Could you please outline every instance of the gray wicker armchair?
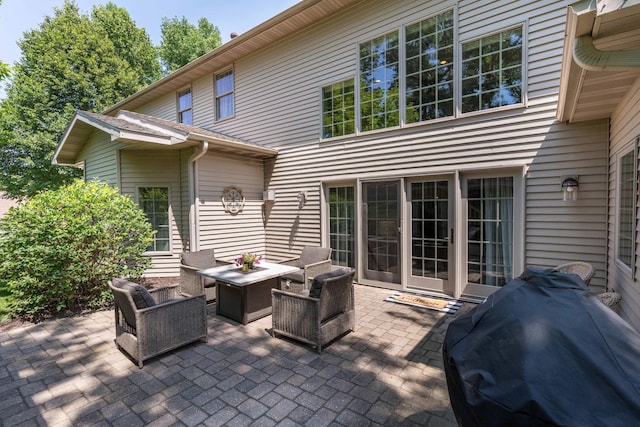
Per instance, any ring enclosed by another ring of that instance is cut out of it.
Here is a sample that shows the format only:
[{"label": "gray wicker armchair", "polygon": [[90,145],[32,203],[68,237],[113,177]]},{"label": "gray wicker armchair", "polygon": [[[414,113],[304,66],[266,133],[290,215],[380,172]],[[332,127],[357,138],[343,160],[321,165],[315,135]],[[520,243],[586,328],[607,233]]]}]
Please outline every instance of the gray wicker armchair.
[{"label": "gray wicker armchair", "polygon": [[114,296],[115,310],[116,345],[134,359],[141,369],[145,360],[198,340],[207,341],[207,327],[206,304],[204,294],[190,297],[180,297],[178,285],[159,288],[148,291],[142,286],[123,279],[115,278],[108,283]]},{"label": "gray wicker armchair", "polygon": [[299,271],[283,275],[280,280],[280,288],[286,290],[297,293],[305,289],[309,289],[313,278],[320,274],[332,271],[331,262],[331,248],[307,246],[302,249],[300,257],[281,262],[281,264],[298,267]]},{"label": "gray wicker armchair", "polygon": [[214,250],[212,249],[205,249],[200,251],[190,252],[184,252],[181,258],[180,281],[182,294],[189,296],[196,295],[204,293],[208,303],[216,299],[216,283],[215,279],[210,278],[198,275],[197,272],[203,269],[214,267],[223,264],[229,264],[225,261],[216,260]]},{"label": "gray wicker armchair", "polygon": [[556,266],[553,270],[567,273],[576,274],[588,285],[591,279],[595,273],[595,268],[591,264],[584,262],[578,261],[563,264]]},{"label": "gray wicker armchair", "polygon": [[280,335],[295,339],[314,346],[319,354],[322,350],[322,347],[336,338],[350,331],[355,331],[354,287],[353,282],[355,271],[349,268],[342,268],[337,270],[319,275],[314,278],[311,288],[300,293],[294,293],[272,288],[272,333],[275,338]]}]

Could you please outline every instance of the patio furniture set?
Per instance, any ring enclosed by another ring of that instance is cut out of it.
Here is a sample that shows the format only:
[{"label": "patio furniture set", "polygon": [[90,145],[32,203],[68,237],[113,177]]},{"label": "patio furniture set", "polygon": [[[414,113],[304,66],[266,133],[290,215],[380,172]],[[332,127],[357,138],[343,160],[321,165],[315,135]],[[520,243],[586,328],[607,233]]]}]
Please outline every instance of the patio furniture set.
[{"label": "patio furniture set", "polygon": [[354,270],[349,268],[332,269],[330,257],[331,249],[305,246],[300,257],[279,264],[262,261],[249,271],[243,271],[242,266],[216,260],[213,249],[182,254],[181,284],[149,290],[142,286],[123,279],[113,279],[109,284],[115,299],[116,344],[142,367],[145,360],[198,340],[207,341],[206,304],[215,301],[217,314],[226,317],[244,325],[273,313],[272,335],[292,338],[312,346],[320,353],[324,345],[355,328],[353,285]]},{"label": "patio furniture set", "polygon": [[[216,313],[244,325],[272,314],[272,337],[285,336],[312,346],[319,354],[325,345],[344,334],[355,330],[354,288],[353,283],[355,272],[352,268],[332,269],[330,257],[331,249],[305,246],[300,257],[279,264],[262,261],[249,271],[243,271],[241,266],[216,260],[213,248],[182,254],[181,284],[149,290],[142,286],[123,279],[114,279],[109,282],[115,302],[116,345],[135,360],[141,369],[145,360],[198,340],[207,341],[207,316],[206,303],[216,302]],[[589,263],[574,262],[558,266],[554,270],[578,275],[587,285],[596,271]],[[611,298],[607,292],[600,300],[614,310],[619,298]]]}]

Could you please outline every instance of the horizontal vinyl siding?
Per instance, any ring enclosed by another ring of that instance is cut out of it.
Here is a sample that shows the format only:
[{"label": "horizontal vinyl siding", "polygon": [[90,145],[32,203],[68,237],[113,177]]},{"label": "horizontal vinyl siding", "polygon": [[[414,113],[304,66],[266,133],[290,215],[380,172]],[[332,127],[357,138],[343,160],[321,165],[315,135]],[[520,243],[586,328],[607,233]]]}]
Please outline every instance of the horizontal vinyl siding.
[{"label": "horizontal vinyl siding", "polygon": [[114,187],[118,185],[117,174],[117,150],[124,144],[116,143],[111,141],[110,135],[100,131],[95,131],[91,136],[77,157],[78,162],[84,161],[85,167],[85,176],[94,181],[100,181],[105,182]]},{"label": "horizontal vinyl siding", "polygon": [[[362,2],[285,40],[236,63],[236,118],[216,123],[217,130],[245,139],[278,148],[279,154],[272,172],[267,174],[267,186],[276,191],[276,203],[270,208],[266,230],[269,255],[278,258],[295,254],[305,244],[320,244],[320,182],[373,178],[413,176],[496,168],[524,167],[528,170],[525,227],[526,265],[553,266],[564,260],[582,259],[594,263],[599,272],[592,282],[595,288],[604,286],[606,215],[606,189],[603,185],[607,171],[607,122],[576,126],[558,123],[555,118],[559,86],[566,8],[571,2],[544,1],[380,2]],[[456,5],[459,40],[469,40],[521,24],[525,24],[526,82],[527,107],[497,110],[429,123],[329,140],[320,140],[320,91],[323,86],[350,77],[356,77],[358,44],[445,10]],[[580,200],[572,207],[562,202],[560,178],[570,173],[580,175]],[[299,209],[295,198],[299,191],[307,191],[309,201]],[[566,213],[573,219],[564,220]]]},{"label": "horizontal vinyl siding", "polygon": [[135,110],[140,113],[172,121],[177,121],[177,93],[169,93]]},{"label": "horizontal vinyl siding", "polygon": [[[617,157],[631,145],[640,134],[640,81],[637,81],[623,102],[618,106],[611,119],[611,142],[609,188],[609,210],[608,214],[609,228],[608,255],[608,286],[621,294],[620,313],[622,317],[634,326],[636,330],[640,331],[640,283],[618,267],[616,261],[616,229],[617,209],[616,200],[618,167],[617,162]],[[640,247],[640,242],[636,243],[636,277],[640,277],[638,271],[640,271],[640,253],[637,252]],[[636,238],[640,237],[640,231],[637,231]]]},{"label": "horizontal vinyl siding", "polygon": [[[198,200],[197,205],[199,221],[199,243],[201,249],[214,248],[217,258],[228,260],[236,259],[244,250],[262,255],[266,253],[263,214],[263,184],[264,180],[263,161],[213,153],[209,153],[197,161],[198,185]],[[240,188],[245,198],[245,204],[243,210],[235,215],[225,212],[222,202],[222,196],[225,188],[231,186]]]},{"label": "horizontal vinyl siding", "polygon": [[120,180],[122,193],[129,195],[137,201],[137,188],[143,186],[170,186],[170,192],[172,241],[172,254],[153,256],[153,267],[144,274],[150,277],[177,276],[179,272],[179,261],[183,248],[182,236],[188,239],[188,230],[182,229],[181,225],[184,224],[182,205],[181,169],[180,152],[176,151],[155,152],[147,151],[132,151],[122,150],[120,154]]}]

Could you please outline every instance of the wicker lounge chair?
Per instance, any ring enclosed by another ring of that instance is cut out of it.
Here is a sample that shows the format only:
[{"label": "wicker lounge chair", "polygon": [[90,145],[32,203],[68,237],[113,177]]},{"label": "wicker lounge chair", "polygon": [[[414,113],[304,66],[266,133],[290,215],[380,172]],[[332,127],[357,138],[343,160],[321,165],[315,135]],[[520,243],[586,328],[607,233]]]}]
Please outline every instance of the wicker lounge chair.
[{"label": "wicker lounge chair", "polygon": [[203,269],[214,267],[221,264],[229,264],[225,261],[220,261],[215,259],[215,254],[213,249],[206,249],[198,251],[183,253],[181,259],[180,280],[182,293],[188,296],[197,295],[204,293],[208,303],[216,299],[216,283],[215,279],[210,278],[198,275],[197,272]]},{"label": "wicker lounge chair", "polygon": [[294,293],[276,289],[272,289],[272,332],[274,337],[281,335],[295,339],[314,346],[319,354],[323,346],[345,333],[355,330],[354,290],[353,281],[355,271],[348,268],[342,268],[331,272],[320,274],[314,278],[311,288],[300,293]]},{"label": "wicker lounge chair", "polygon": [[[560,265],[554,268],[554,271],[561,271],[576,274],[581,277],[584,282],[588,285],[595,273],[595,269],[590,263],[576,261]],[[608,307],[617,313],[618,311],[618,305],[621,300],[620,294],[608,291],[598,294],[599,299]]]},{"label": "wicker lounge chair", "polygon": [[300,268],[297,272],[286,274],[281,277],[280,286],[281,289],[297,293],[305,289],[309,289],[313,278],[320,274],[331,271],[331,248],[307,246],[303,248],[299,258],[284,261],[281,264],[294,266]]},{"label": "wicker lounge chair", "polygon": [[115,278],[108,283],[114,296],[115,310],[116,345],[134,359],[141,369],[145,360],[198,340],[207,341],[207,328],[206,305],[204,294],[190,297],[180,297],[178,285],[159,288],[148,291],[142,286],[123,279]]},{"label": "wicker lounge chair", "polygon": [[595,273],[595,268],[591,264],[584,262],[577,261],[575,262],[571,262],[559,265],[552,270],[556,271],[560,271],[577,275],[588,285],[591,279]]}]

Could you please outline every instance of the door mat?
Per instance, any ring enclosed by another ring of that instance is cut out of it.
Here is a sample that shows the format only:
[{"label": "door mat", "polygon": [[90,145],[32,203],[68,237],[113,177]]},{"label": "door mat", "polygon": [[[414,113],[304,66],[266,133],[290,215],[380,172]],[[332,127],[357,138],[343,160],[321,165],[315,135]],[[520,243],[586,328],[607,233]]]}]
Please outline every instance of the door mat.
[{"label": "door mat", "polygon": [[424,296],[408,293],[404,293],[396,292],[385,299],[385,301],[424,308],[447,313],[455,313],[462,306],[462,302],[455,300],[448,300],[437,298]]}]

